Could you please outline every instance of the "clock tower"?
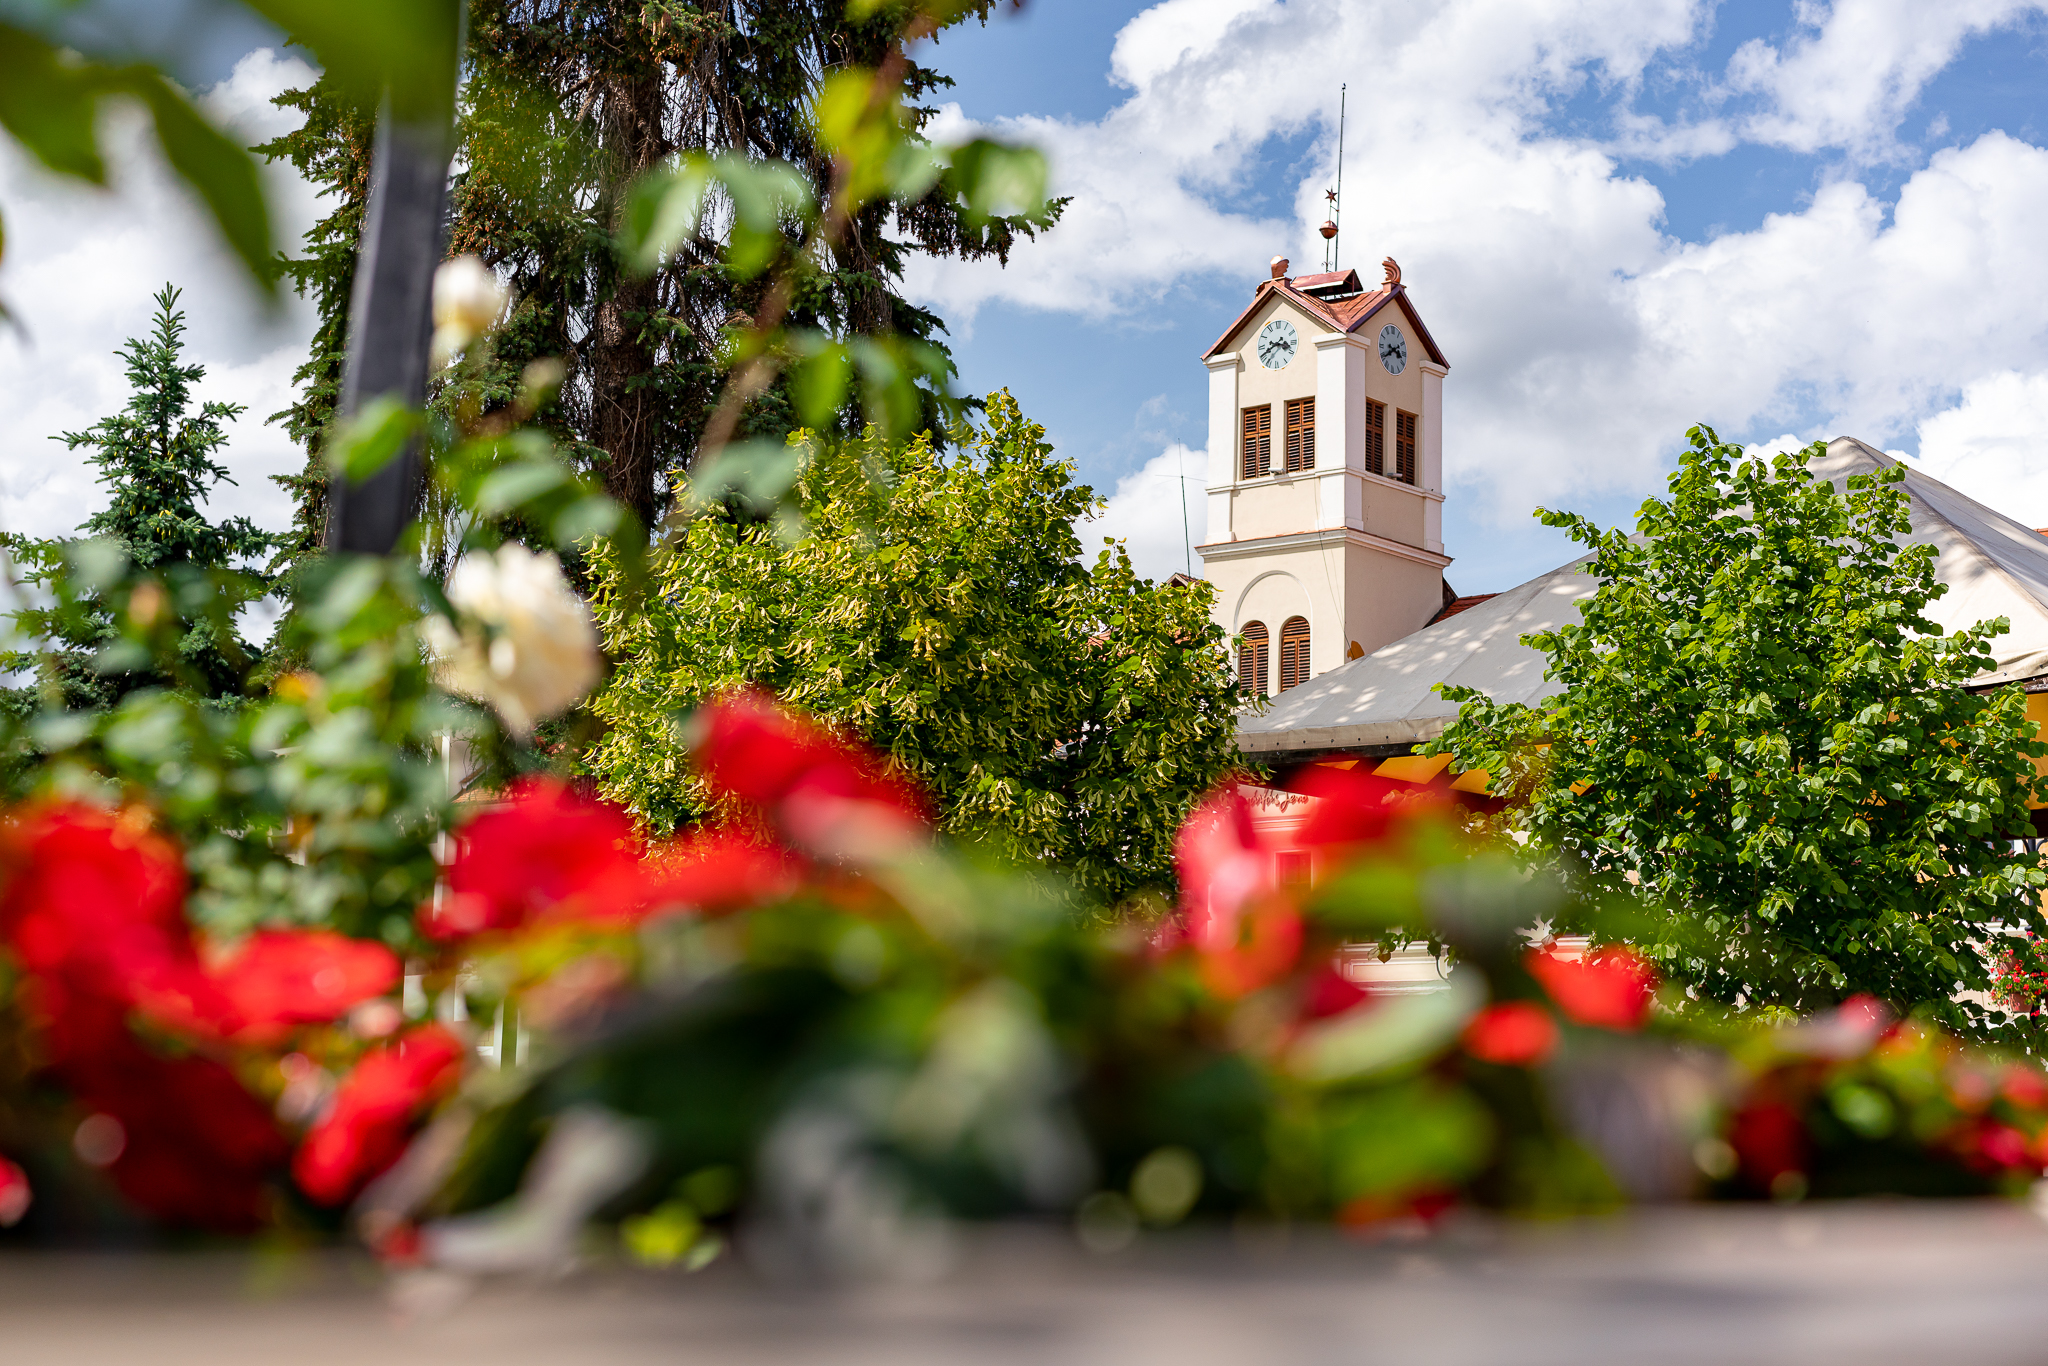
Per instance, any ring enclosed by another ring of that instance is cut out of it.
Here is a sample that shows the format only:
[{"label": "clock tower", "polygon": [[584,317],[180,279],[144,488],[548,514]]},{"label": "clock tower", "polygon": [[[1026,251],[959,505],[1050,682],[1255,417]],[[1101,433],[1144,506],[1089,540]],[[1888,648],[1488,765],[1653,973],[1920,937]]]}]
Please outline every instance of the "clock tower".
[{"label": "clock tower", "polygon": [[1208,542],[1198,548],[1217,593],[1216,621],[1239,642],[1239,671],[1245,690],[1271,696],[1422,628],[1446,601],[1443,580],[1441,440],[1442,382],[1449,365],[1420,319],[1391,257],[1380,286],[1367,290],[1354,270],[1288,277],[1286,259],[1276,258],[1250,305],[1203,357],[1209,372]]}]

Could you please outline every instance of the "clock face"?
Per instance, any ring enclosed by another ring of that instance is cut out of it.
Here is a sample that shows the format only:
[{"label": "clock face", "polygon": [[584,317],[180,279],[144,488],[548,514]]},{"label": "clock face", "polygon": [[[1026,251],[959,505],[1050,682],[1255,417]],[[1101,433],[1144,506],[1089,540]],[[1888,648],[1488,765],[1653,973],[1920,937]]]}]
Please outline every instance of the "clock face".
[{"label": "clock face", "polygon": [[1379,334],[1378,345],[1380,358],[1385,369],[1392,375],[1399,375],[1404,370],[1407,358],[1407,348],[1404,338],[1396,326],[1388,323]]},{"label": "clock face", "polygon": [[1257,345],[1258,358],[1265,367],[1275,370],[1285,368],[1296,355],[1299,341],[1295,326],[1283,319],[1273,319],[1258,334]]}]

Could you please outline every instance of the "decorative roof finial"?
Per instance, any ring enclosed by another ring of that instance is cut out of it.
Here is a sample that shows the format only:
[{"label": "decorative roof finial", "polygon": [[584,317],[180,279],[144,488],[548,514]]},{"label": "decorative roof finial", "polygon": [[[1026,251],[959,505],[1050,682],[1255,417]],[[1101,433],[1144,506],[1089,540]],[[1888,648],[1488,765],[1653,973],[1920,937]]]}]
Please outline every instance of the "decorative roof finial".
[{"label": "decorative roof finial", "polygon": [[1274,256],[1270,263],[1271,278],[1278,280],[1284,278],[1290,263],[1288,258],[1281,256]]},{"label": "decorative roof finial", "polygon": [[1400,284],[1402,277],[1401,269],[1395,260],[1390,256],[1385,258],[1382,263],[1385,277],[1383,283],[1383,287],[1392,287]]}]

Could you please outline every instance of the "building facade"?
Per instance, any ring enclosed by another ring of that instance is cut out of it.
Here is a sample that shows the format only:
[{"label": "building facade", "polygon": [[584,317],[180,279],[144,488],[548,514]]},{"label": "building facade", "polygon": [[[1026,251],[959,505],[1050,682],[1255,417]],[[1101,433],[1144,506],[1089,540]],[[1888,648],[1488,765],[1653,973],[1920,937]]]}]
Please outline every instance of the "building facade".
[{"label": "building facade", "polygon": [[1380,286],[1367,291],[1354,270],[1289,278],[1285,259],[1276,259],[1249,306],[1203,358],[1210,375],[1207,542],[1198,548],[1216,593],[1216,620],[1239,644],[1239,674],[1247,691],[1271,697],[1421,628],[1445,606],[1442,518],[1442,383],[1450,367],[1419,317],[1391,258]]}]

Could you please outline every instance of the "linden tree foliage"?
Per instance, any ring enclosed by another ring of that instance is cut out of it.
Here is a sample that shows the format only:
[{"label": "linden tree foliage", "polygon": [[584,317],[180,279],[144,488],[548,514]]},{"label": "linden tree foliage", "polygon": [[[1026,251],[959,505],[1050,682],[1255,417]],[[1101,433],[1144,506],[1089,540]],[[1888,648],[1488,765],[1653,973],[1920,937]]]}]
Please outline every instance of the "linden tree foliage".
[{"label": "linden tree foliage", "polygon": [[596,611],[615,672],[592,706],[611,729],[588,759],[604,790],[662,829],[704,815],[708,799],[687,765],[678,729],[702,700],[746,683],[862,735],[929,787],[947,827],[1029,858],[1065,862],[1086,886],[1111,898],[1169,881],[1173,833],[1198,796],[1239,762],[1234,745],[1235,696],[1206,586],[1170,587],[1137,578],[1120,544],[1087,563],[1072,524],[1098,505],[1004,391],[988,398],[986,426],[958,433],[963,452],[942,458],[927,435],[904,442],[812,440],[783,507],[797,510],[808,528],[751,516],[736,498],[692,515],[652,560],[645,600],[618,591],[616,567],[600,552]]},{"label": "linden tree foliage", "polygon": [[1538,513],[1588,547],[1598,590],[1583,606],[1583,621],[1523,638],[1546,654],[1559,694],[1538,708],[1496,704],[1470,689],[1443,689],[1462,705],[1459,718],[1429,750],[1496,774],[1495,790],[1513,798],[1502,820],[1536,849],[1557,852],[1603,886],[1638,884],[1667,914],[1645,926],[1643,948],[1704,997],[1804,1012],[1862,991],[1968,1028],[1990,1028],[1992,1017],[1957,993],[1986,990],[1993,946],[2043,925],[2038,896],[2048,877],[2012,841],[2032,835],[2028,807],[2040,744],[2017,686],[1974,691],[1967,685],[1994,666],[1989,642],[2008,628],[2002,618],[1947,635],[1923,613],[1942,592],[1931,545],[1900,543],[1911,528],[1900,469],[1850,477],[1842,489],[1807,469],[1825,446],[1755,461],[1698,427],[1664,498],[1644,503],[1633,536],[1563,512]]}]

